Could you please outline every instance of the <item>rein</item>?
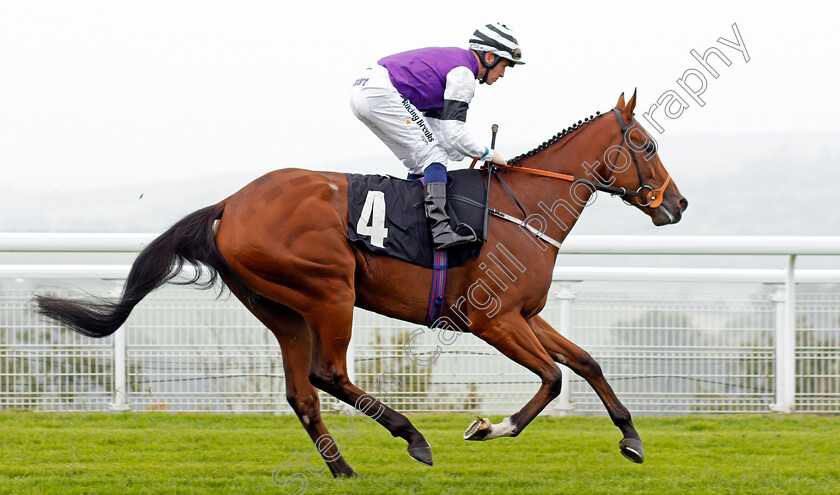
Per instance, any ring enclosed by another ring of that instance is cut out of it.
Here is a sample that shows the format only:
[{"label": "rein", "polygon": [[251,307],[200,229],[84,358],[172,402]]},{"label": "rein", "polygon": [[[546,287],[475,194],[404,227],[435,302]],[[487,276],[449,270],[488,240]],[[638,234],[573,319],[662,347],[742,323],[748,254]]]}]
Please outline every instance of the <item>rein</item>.
[{"label": "rein", "polygon": [[[490,167],[504,170],[517,171],[534,175],[557,179],[575,183],[580,183],[597,190],[621,197],[625,202],[627,197],[641,197],[644,193],[647,197],[646,203],[639,203],[644,207],[656,208],[660,206],[664,197],[664,192],[671,180],[669,174],[661,187],[657,189],[644,183],[636,152],[633,147],[628,145],[639,177],[640,186],[636,191],[632,191],[600,182],[594,182],[590,180],[578,178],[571,175],[530,168],[517,166],[492,164]],[[626,124],[618,109],[612,109],[618,120],[622,133],[622,141],[618,149],[623,150],[626,138],[626,130],[636,122],[635,117],[630,123]],[[619,152],[615,160],[610,166],[610,177],[612,175]],[[474,166],[478,159],[474,159],[470,168]]]}]

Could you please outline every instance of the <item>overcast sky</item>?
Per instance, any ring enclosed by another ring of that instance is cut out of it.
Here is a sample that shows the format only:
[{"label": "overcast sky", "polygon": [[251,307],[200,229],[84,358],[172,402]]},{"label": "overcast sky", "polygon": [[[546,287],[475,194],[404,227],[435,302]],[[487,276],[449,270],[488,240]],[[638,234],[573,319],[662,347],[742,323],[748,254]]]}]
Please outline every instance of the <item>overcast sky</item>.
[{"label": "overcast sky", "polygon": [[[668,89],[679,93],[690,105],[677,120],[669,120],[659,109],[658,120],[666,132],[660,135],[642,121],[659,140],[664,163],[676,178],[726,168],[725,156],[701,172],[667,160],[668,139],[700,133],[752,133],[766,131],[840,131],[837,8],[830,2],[524,2],[372,2],[71,1],[1,1],[0,8],[0,162],[5,190],[52,191],[152,183],[241,172],[252,176],[287,166],[403,175],[401,163],[349,112],[348,88],[362,68],[388,54],[425,45],[462,46],[477,25],[501,20],[517,33],[527,65],[511,70],[495,86],[478,88],[467,119],[474,136],[489,140],[489,125],[500,124],[498,149],[507,157],[530,149],[573,121],[614,106],[620,92],[639,88],[639,109],[649,109]],[[686,70],[702,68],[689,52],[715,46],[733,62],[728,68],[714,59],[720,78],[709,77],[701,108],[676,83]],[[732,24],[736,22],[749,57],[717,41],[720,37],[736,42]]]}]

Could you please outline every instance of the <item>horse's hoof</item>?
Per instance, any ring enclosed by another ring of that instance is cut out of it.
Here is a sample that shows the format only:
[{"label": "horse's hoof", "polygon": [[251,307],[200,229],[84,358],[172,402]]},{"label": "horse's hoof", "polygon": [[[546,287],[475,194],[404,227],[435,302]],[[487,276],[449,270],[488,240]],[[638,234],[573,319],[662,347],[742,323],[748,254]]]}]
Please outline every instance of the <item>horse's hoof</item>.
[{"label": "horse's hoof", "polygon": [[466,440],[478,441],[486,439],[491,430],[492,425],[489,419],[478,417],[471,423],[464,433],[463,438]]},{"label": "horse's hoof", "polygon": [[411,458],[425,465],[429,466],[433,466],[433,458],[430,446],[424,439],[421,444],[412,446],[410,445],[407,450]]},{"label": "horse's hoof", "polygon": [[641,440],[633,438],[625,438],[621,440],[619,444],[622,455],[629,460],[635,463],[644,463],[644,454]]}]

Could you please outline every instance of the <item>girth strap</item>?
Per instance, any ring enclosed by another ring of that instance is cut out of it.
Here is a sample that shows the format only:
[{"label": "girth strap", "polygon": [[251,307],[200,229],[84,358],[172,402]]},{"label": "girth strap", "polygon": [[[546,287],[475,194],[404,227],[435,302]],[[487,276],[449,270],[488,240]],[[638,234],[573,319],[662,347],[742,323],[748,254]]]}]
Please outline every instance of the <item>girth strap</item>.
[{"label": "girth strap", "polygon": [[444,301],[446,282],[446,276],[448,265],[448,254],[446,250],[435,250],[434,254],[433,273],[432,284],[430,294],[430,300],[426,318],[426,324],[430,329],[441,315]]}]

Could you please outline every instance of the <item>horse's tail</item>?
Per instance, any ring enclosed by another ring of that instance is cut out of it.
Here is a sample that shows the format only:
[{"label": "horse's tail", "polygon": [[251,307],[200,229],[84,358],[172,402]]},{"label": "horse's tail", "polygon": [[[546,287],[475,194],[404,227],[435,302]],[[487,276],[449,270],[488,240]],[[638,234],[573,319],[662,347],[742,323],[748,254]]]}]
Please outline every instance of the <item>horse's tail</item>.
[{"label": "horse's tail", "polygon": [[215,242],[214,222],[221,217],[226,203],[223,202],[197,211],[185,217],[143,249],[133,264],[125,283],[123,293],[119,300],[106,299],[82,300],[73,300],[43,295],[36,296],[35,301],[41,314],[65,324],[75,331],[91,337],[104,337],[113,333],[125,322],[133,308],[149,293],[176,277],[186,262],[196,267],[196,275],[190,280],[176,283],[190,284],[198,282],[202,275],[202,265],[209,269],[210,280],[201,284],[204,289],[214,285],[220,274],[224,277],[232,275],[232,271],[221,255]]}]

